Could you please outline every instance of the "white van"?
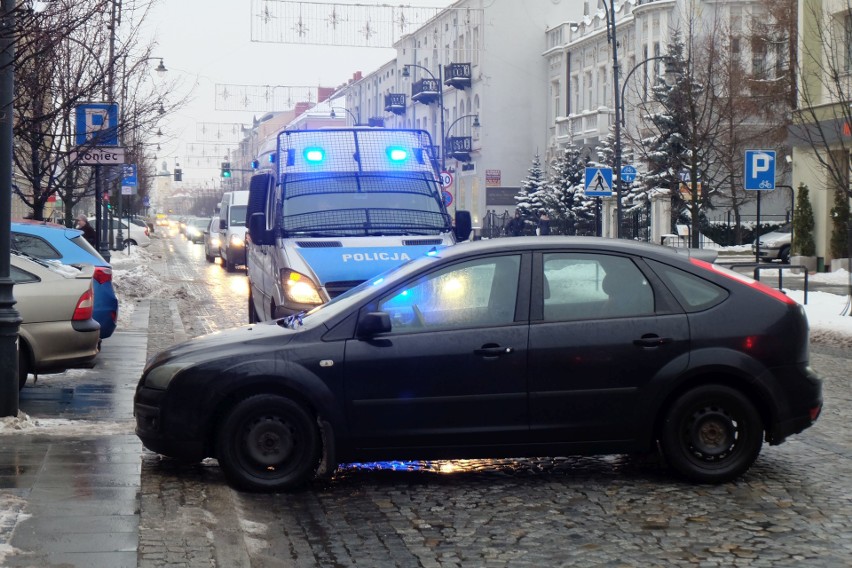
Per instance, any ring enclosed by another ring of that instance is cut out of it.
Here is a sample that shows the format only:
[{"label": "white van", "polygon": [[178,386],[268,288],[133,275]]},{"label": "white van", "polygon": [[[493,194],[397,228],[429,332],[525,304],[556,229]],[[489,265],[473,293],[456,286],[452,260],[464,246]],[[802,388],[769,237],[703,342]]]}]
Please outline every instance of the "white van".
[{"label": "white van", "polygon": [[246,250],[245,246],[246,226],[246,212],[248,201],[249,191],[235,191],[224,193],[220,206],[219,220],[219,254],[222,259],[222,265],[229,272],[233,272],[237,265],[246,265]]},{"label": "white van", "polygon": [[247,274],[249,281],[248,322],[266,321],[296,314],[323,303],[382,272],[417,257],[432,253],[468,238],[472,229],[469,211],[457,211],[454,223],[444,202],[435,161],[430,154],[431,139],[427,131],[358,127],[345,129],[299,130],[279,132],[276,145],[268,145],[259,157],[259,163],[270,164],[251,177],[247,217],[249,226]]}]

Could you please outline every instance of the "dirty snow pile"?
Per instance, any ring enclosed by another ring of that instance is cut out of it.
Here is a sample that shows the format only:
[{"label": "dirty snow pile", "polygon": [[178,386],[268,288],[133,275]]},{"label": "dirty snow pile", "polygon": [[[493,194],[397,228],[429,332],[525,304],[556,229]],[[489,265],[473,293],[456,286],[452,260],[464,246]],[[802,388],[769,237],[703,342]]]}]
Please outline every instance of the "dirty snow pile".
[{"label": "dirty snow pile", "polygon": [[6,417],[0,418],[0,434],[18,433],[23,434],[31,433],[41,435],[69,436],[104,435],[120,435],[125,434],[130,435],[134,433],[135,423],[131,420],[123,422],[112,422],[62,419],[54,418],[34,418],[19,410],[17,417]]}]

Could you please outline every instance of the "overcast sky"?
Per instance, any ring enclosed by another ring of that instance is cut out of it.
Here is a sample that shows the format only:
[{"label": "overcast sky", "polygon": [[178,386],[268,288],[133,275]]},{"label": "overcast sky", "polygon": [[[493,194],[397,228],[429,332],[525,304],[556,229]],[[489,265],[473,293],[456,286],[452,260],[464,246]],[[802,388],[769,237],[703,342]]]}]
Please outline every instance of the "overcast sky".
[{"label": "overcast sky", "polygon": [[[167,116],[168,124],[162,131],[173,135],[170,144],[164,138],[158,164],[166,157],[170,168],[174,165],[174,157],[185,151],[185,143],[196,141],[196,125],[200,122],[249,124],[255,112],[215,111],[215,84],[310,86],[337,86],[345,82],[357,71],[368,73],[396,56],[393,49],[263,43],[251,41],[251,0],[160,0],[151,16],[148,31],[158,44],[153,54],[163,58],[170,75],[177,75],[187,88],[195,84],[192,103],[174,116]],[[401,4],[413,6],[445,7],[451,4],[451,0],[407,0]],[[359,4],[389,4],[360,0]],[[198,177],[187,171],[184,179]]]}]

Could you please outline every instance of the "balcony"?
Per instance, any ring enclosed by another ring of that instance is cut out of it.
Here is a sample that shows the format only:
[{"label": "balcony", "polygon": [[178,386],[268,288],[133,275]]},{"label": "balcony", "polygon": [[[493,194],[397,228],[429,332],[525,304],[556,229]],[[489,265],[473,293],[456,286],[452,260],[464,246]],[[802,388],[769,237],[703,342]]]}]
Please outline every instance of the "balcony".
[{"label": "balcony", "polygon": [[470,63],[457,63],[444,66],[444,84],[461,90],[471,86],[472,71]]},{"label": "balcony", "polygon": [[424,78],[412,84],[412,100],[424,104],[428,104],[438,101],[441,93],[438,79],[428,78]]},{"label": "balcony", "polygon": [[467,162],[471,160],[470,155],[472,151],[472,138],[469,136],[455,136],[447,138],[447,156],[463,162]]},{"label": "balcony", "polygon": [[385,94],[385,104],[384,109],[386,112],[390,112],[396,115],[401,115],[405,113],[406,107],[406,95],[401,93]]}]

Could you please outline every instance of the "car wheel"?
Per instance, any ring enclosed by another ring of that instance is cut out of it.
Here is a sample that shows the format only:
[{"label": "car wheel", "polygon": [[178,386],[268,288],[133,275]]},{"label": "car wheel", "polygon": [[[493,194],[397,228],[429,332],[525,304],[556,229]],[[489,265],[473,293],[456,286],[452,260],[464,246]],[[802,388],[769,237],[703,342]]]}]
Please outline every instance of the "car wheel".
[{"label": "car wheel", "polygon": [[248,299],[248,320],[250,324],[258,323],[259,319],[256,310],[254,306],[253,297],[252,293],[250,291]]},{"label": "car wheel", "polygon": [[229,259],[225,259],[225,267],[227,272],[233,272],[236,270],[236,266],[234,262],[233,262]]},{"label": "car wheel", "polygon": [[234,485],[247,490],[258,491],[286,491],[298,488],[314,477],[320,461],[321,440],[315,420],[301,405],[290,399],[278,395],[258,394],[240,401],[227,415],[217,435],[217,458],[226,478]]},{"label": "car wheel", "polygon": [[784,246],[786,247],[782,248],[779,254],[779,257],[782,263],[787,264],[791,263],[790,262],[790,247],[788,246]]},{"label": "car wheel", "polygon": [[722,385],[705,385],[686,392],[672,404],[665,419],[660,437],[661,448],[670,466],[683,476],[693,481],[704,483],[723,483],[742,475],[753,464],[760,452],[763,436],[763,426],[761,418],[755,407],[741,392]]},{"label": "car wheel", "polygon": [[216,262],[215,261],[215,257],[214,257],[208,253],[205,253],[205,255],[207,262],[212,263]]},{"label": "car wheel", "polygon": [[127,248],[132,245],[132,246],[136,246],[137,244],[136,240],[130,239],[125,239],[123,242],[123,248]]},{"label": "car wheel", "polygon": [[18,354],[18,363],[19,385],[19,390],[23,389],[26,383],[30,370],[28,350],[23,342],[19,345]]}]

